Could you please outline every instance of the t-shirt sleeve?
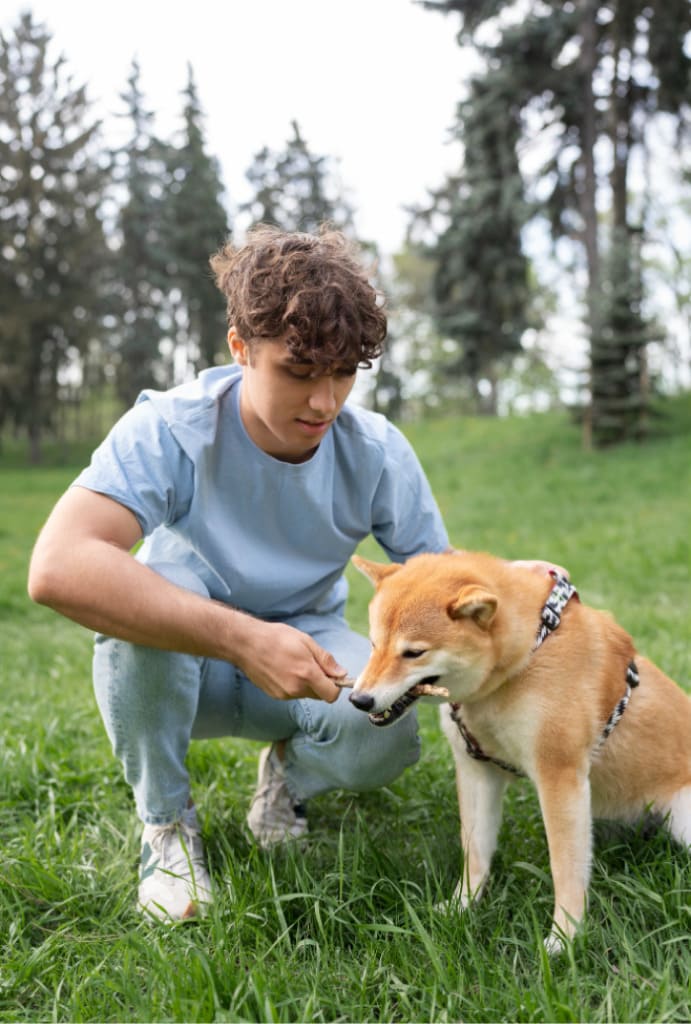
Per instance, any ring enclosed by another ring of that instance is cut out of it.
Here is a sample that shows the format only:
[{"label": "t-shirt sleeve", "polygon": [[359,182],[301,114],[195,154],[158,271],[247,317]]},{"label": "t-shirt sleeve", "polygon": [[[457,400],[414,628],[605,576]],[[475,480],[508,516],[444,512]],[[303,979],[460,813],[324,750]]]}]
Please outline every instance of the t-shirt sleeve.
[{"label": "t-shirt sleeve", "polygon": [[168,426],[150,401],[141,401],[124,415],[93,454],[90,464],[72,483],[112,498],[132,511],[137,518],[145,537],[161,524],[170,525],[185,515],[189,507],[194,487],[194,466],[173,436]]},{"label": "t-shirt sleeve", "polygon": [[387,457],[374,499],[373,510],[373,535],[392,561],[401,562],[418,553],[445,551],[450,545],[446,529],[439,509],[421,465],[410,444],[396,428],[391,427],[392,432],[387,445]]}]

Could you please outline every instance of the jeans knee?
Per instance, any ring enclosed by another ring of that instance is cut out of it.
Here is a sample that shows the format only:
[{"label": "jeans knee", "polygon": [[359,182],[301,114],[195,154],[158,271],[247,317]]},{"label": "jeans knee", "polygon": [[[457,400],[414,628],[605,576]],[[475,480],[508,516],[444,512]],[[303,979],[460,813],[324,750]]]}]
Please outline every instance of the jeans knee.
[{"label": "jeans knee", "polygon": [[420,755],[420,743],[415,712],[410,713],[403,719],[391,726],[379,728],[371,724],[364,713],[356,712],[357,717],[347,717],[342,738],[342,751],[339,760],[341,775],[339,788],[362,792],[387,785],[399,777],[406,768],[417,762]]}]

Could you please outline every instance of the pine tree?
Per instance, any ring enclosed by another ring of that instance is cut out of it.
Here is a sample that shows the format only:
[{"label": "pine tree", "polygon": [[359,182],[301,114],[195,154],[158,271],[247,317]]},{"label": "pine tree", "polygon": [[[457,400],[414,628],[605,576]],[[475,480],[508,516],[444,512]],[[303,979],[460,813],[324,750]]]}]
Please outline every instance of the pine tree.
[{"label": "pine tree", "polygon": [[254,189],[254,197],[241,208],[252,216],[252,224],[265,223],[275,225],[289,231],[317,232],[321,224],[328,222],[341,230],[352,231],[353,211],[338,183],[331,160],[327,157],[312,154],[296,120],[291,123],[293,133],[282,152],[275,152],[265,147],[255,155],[254,162],[247,172],[247,177]]},{"label": "pine tree", "polygon": [[10,37],[0,35],[0,210],[3,238],[0,266],[0,424],[9,423],[28,432],[32,461],[40,459],[42,434],[55,423],[61,370],[77,364],[91,337],[100,333],[108,255],[100,215],[108,178],[98,149],[99,123],[92,119],[85,88],[74,86],[63,56],[52,59],[49,32],[26,12]]},{"label": "pine tree", "polygon": [[449,177],[444,187],[434,196],[434,214],[443,210],[447,224],[427,254],[437,265],[433,281],[435,322],[441,336],[456,343],[456,351],[448,355],[439,368],[446,379],[468,378],[477,411],[496,413],[498,367],[521,350],[521,338],[529,323],[529,263],[522,250],[521,233],[527,219],[527,206],[523,199],[517,152],[520,135],[520,120],[511,82],[499,74],[471,80],[469,99],[458,107],[465,152],[464,166],[459,175]]},{"label": "pine tree", "polygon": [[[153,134],[153,113],[146,108],[140,82],[141,74],[137,60],[132,63],[127,90],[121,96],[131,128],[131,135],[127,144],[115,153],[116,182],[125,190],[125,199],[120,209],[117,224],[119,243],[116,260],[119,294],[117,317],[118,322],[115,358],[117,394],[124,404],[130,405],[143,388],[157,385],[166,386],[172,383],[173,321],[169,292],[167,232],[165,202],[165,147]],[[163,359],[163,343],[168,340],[168,362]]]},{"label": "pine tree", "polygon": [[208,257],[220,247],[230,233],[228,216],[221,200],[223,192],[218,162],[206,153],[203,132],[203,115],[192,70],[190,65],[185,93],[183,137],[179,146],[169,147],[167,154],[166,220],[169,240],[168,263],[171,284],[176,286],[180,294],[175,320],[190,362],[195,369],[213,365],[223,347],[225,332],[224,310],[218,300],[218,293],[208,268]]}]

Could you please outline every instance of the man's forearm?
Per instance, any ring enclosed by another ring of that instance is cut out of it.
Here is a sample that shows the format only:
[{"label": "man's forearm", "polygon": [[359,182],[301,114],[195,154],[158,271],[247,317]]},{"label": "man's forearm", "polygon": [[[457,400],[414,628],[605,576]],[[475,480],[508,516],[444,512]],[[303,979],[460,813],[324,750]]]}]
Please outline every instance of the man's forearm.
[{"label": "man's forearm", "polygon": [[43,557],[43,566],[30,574],[29,592],[33,599],[48,606],[88,628],[132,643],[233,661],[240,655],[248,632],[262,625],[244,613],[176,586],[123,551],[97,538],[81,541],[77,551],[62,553],[60,557]]}]

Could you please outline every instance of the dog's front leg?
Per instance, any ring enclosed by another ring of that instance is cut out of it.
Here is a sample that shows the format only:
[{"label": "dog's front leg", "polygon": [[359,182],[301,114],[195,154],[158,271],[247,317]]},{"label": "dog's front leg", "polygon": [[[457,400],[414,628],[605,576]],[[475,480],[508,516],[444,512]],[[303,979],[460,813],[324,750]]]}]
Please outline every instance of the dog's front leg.
[{"label": "dog's front leg", "polygon": [[504,771],[470,758],[457,725],[451,716],[449,705],[440,708],[441,726],[453,750],[461,827],[461,844],[464,856],[463,874],[456,887],[451,904],[462,910],[466,909],[473,900],[479,897],[488,877],[492,856],[496,847],[502,812],[502,800],[505,788],[510,780]]},{"label": "dog's front leg", "polygon": [[479,762],[463,751],[461,757],[456,757],[456,777],[459,806],[461,843],[464,857],[463,873],[454,893],[454,899],[462,910],[480,897],[488,879],[492,857],[496,849],[502,814],[503,795],[511,778],[503,771],[493,766]]},{"label": "dog's front leg", "polygon": [[552,929],[545,942],[548,953],[560,953],[564,947],[564,940],[572,939],[584,913],[591,866],[592,828],[590,784],[587,769],[571,765],[556,767],[553,763],[538,766],[537,787],[548,843],[555,901]]}]

